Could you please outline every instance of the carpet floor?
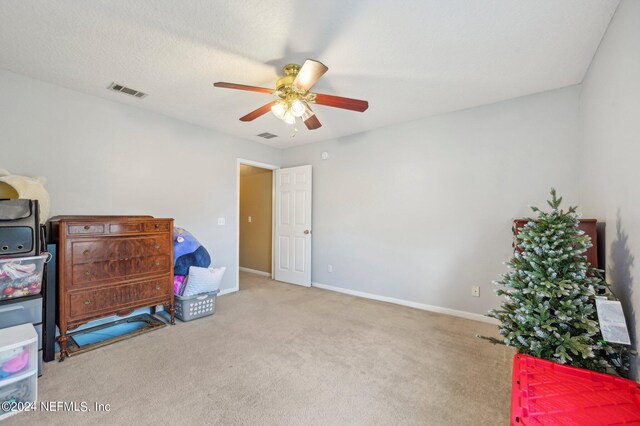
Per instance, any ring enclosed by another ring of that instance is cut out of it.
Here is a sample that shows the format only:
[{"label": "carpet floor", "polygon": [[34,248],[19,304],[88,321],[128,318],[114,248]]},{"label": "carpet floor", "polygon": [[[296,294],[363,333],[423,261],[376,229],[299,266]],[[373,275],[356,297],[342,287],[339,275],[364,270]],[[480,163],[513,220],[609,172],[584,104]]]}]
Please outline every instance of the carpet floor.
[{"label": "carpet floor", "polygon": [[[22,413],[8,419],[4,424],[55,425],[91,424],[128,425],[187,424],[254,425],[509,425],[511,348],[493,345],[474,337],[478,334],[495,334],[497,328],[492,325],[360,298],[314,288],[305,288],[273,281],[256,275],[241,273],[241,291],[219,297],[216,315],[171,326],[70,358],[62,363],[47,363],[38,384],[38,401],[86,402],[91,412],[67,411]],[[110,405],[110,411],[93,411],[95,403]]]}]

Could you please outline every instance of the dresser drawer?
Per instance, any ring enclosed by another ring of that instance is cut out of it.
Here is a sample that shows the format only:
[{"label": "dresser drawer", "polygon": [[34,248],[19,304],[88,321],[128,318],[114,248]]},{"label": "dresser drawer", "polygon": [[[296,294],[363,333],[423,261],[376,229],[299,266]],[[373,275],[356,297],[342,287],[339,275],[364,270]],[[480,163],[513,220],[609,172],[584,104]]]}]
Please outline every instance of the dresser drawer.
[{"label": "dresser drawer", "polygon": [[171,225],[171,223],[166,221],[162,221],[154,222],[156,221],[151,221],[149,222],[145,222],[144,224],[144,228],[145,232],[166,232],[170,231]]},{"label": "dresser drawer", "polygon": [[127,248],[123,239],[113,238],[103,238],[99,240],[77,241],[71,241],[72,263],[77,264],[100,261],[124,259],[127,255]]},{"label": "dresser drawer", "polygon": [[170,236],[166,235],[160,235],[156,236],[152,236],[133,239],[127,243],[127,249],[128,257],[134,258],[137,257],[145,257],[159,255],[170,255],[172,252],[172,246],[173,242]]},{"label": "dresser drawer", "polygon": [[160,255],[158,256],[154,256],[130,258],[126,262],[126,273],[128,277],[138,275],[153,273],[157,274],[164,273],[171,273],[172,259],[169,255]]},{"label": "dresser drawer", "polygon": [[139,233],[144,231],[144,227],[142,222],[124,222],[120,223],[113,223],[109,224],[109,234],[120,234],[135,233]]},{"label": "dresser drawer", "polygon": [[157,236],[118,238],[104,238],[97,240],[72,241],[72,263],[76,264],[99,261],[124,259],[134,257],[144,257],[164,254],[171,255],[173,241],[169,235],[159,235]]},{"label": "dresser drawer", "polygon": [[101,223],[89,223],[85,224],[79,223],[74,224],[67,224],[67,233],[70,235],[80,235],[101,234],[105,234],[105,224]]},{"label": "dresser drawer", "polygon": [[121,285],[115,287],[71,293],[67,295],[69,306],[69,315],[73,318],[80,318],[104,311],[113,311],[115,306],[119,308],[126,308],[131,307],[165,297],[168,297],[173,289],[169,278],[153,280]]},{"label": "dresser drawer", "polygon": [[70,287],[73,288],[93,283],[118,278],[123,278],[126,274],[126,270],[125,261],[115,260],[117,261],[108,261],[92,262],[80,264],[74,264],[72,267],[72,281]]}]

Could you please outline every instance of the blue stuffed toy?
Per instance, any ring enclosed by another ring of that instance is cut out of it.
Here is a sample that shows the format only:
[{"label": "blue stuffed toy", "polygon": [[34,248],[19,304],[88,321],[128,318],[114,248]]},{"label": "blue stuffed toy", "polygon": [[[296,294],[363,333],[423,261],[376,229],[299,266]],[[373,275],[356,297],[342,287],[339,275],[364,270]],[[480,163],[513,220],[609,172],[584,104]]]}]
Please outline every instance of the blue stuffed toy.
[{"label": "blue stuffed toy", "polygon": [[203,267],[205,268],[210,266],[211,262],[210,256],[206,249],[202,246],[194,236],[182,228],[174,228],[174,275],[188,275],[189,267],[192,266]]}]

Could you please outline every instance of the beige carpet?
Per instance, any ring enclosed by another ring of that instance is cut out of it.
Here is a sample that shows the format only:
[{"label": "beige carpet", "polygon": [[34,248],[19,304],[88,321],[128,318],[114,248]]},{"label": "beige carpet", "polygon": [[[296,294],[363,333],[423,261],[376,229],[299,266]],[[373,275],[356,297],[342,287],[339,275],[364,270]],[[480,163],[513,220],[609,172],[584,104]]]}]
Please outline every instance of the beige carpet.
[{"label": "beige carpet", "polygon": [[365,425],[508,425],[511,349],[494,346],[475,337],[478,333],[493,333],[495,326],[317,289],[294,286],[243,273],[240,292],[219,297],[217,312],[214,316],[162,329],[59,362],[48,363],[38,383],[40,401],[69,401],[110,404],[111,412],[42,412],[22,413],[6,421],[4,425],[25,424],[67,425],[72,424],[170,424]]}]

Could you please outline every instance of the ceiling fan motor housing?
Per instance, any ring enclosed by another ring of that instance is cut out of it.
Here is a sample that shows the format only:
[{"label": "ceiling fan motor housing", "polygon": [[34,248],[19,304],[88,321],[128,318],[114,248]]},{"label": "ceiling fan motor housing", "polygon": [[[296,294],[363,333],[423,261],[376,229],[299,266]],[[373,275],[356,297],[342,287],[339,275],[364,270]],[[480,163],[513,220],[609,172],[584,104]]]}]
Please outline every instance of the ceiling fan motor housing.
[{"label": "ceiling fan motor housing", "polygon": [[283,67],[284,76],[278,79],[276,86],[276,90],[286,92],[290,88],[294,81],[300,70],[301,66],[296,64],[289,64]]}]

